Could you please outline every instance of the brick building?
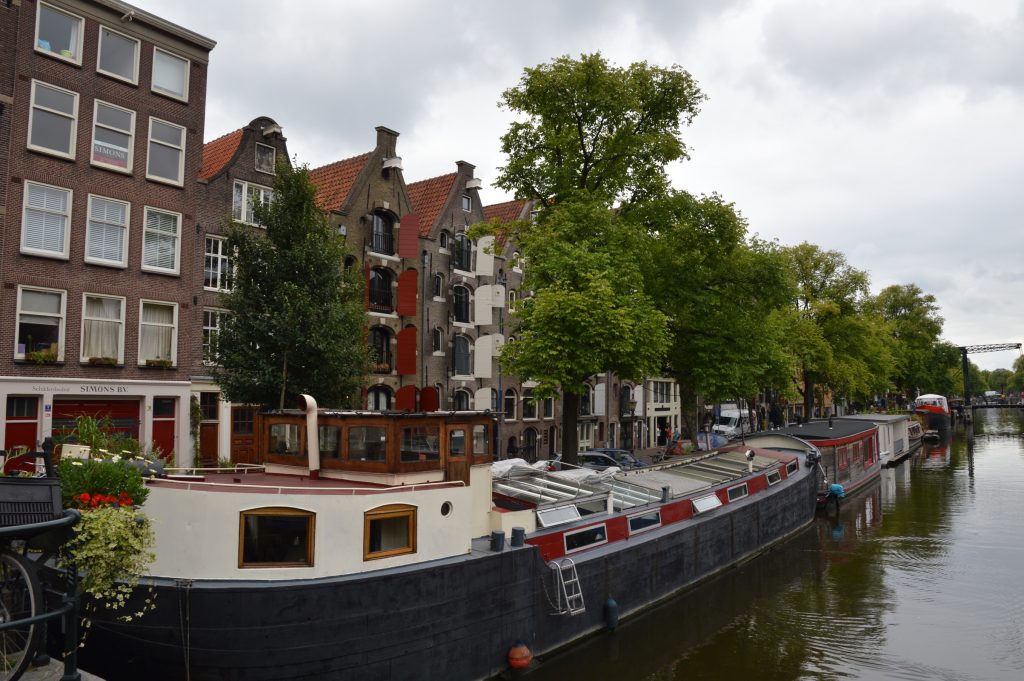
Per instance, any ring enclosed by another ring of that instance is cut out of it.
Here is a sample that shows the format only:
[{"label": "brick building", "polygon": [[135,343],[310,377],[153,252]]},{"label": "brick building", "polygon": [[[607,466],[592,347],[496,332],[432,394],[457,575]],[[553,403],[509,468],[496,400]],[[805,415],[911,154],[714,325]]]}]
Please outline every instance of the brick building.
[{"label": "brick building", "polygon": [[191,460],[188,409],[190,390],[189,371],[194,359],[193,298],[199,273],[190,264],[201,258],[202,238],[197,238],[196,177],[201,165],[207,66],[213,41],[131,6],[112,0],[27,0],[0,5],[0,103],[1,269],[0,348],[0,390],[6,408],[0,413],[2,448],[33,447],[45,437],[70,430],[79,414],[109,417],[116,428],[153,445],[180,462]]}]

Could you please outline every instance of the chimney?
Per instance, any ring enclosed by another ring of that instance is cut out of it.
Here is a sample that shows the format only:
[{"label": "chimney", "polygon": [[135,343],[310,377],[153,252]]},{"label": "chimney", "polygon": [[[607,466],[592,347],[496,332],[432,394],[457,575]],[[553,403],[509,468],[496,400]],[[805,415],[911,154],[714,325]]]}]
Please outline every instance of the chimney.
[{"label": "chimney", "polygon": [[377,133],[376,147],[382,151],[384,158],[387,158],[396,156],[396,141],[399,133],[383,126],[377,126],[375,129]]}]

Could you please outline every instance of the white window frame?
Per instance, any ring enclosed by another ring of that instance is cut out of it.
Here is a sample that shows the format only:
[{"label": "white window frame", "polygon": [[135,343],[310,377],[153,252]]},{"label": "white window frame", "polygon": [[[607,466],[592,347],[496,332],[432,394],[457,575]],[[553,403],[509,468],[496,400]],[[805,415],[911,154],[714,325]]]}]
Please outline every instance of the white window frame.
[{"label": "white window frame", "polygon": [[[608,543],[608,531],[607,524],[603,522],[563,533],[563,546],[565,554],[568,555],[594,548]],[[568,538],[575,535],[594,531],[599,528],[603,528],[603,538],[579,547],[571,549],[568,548]]]},{"label": "white window frame", "polygon": [[[40,2],[37,8],[36,16],[34,40],[34,48],[36,52],[56,59],[78,65],[82,65],[83,44],[85,25],[84,18],[78,15],[72,13],[63,8],[58,7],[45,2]],[[77,51],[77,57],[69,57],[62,55],[58,52],[40,47],[39,42],[40,38],[39,33],[42,11],[43,7],[75,19],[79,22],[76,51]]]},{"label": "white window frame", "polygon": [[[661,508],[655,509],[633,514],[627,517],[627,527],[629,536],[658,529],[662,526]],[[646,526],[638,529],[634,529],[632,524],[633,518],[642,518],[649,516],[657,516],[657,523]]]},{"label": "white window frame", "polygon": [[[26,180],[23,184],[23,198],[22,221],[20,248],[22,254],[65,260],[69,260],[70,232],[70,226],[73,207],[73,190],[43,183]],[[60,252],[35,248],[26,245],[27,211],[30,209],[36,211],[59,215],[63,215],[64,219],[63,242],[63,248]],[[41,186],[67,193],[67,212],[63,213],[43,208],[29,206],[29,185]]]},{"label": "white window frame", "polygon": [[[256,143],[254,153],[254,167],[257,172],[273,175],[275,174],[276,162],[276,148],[271,145]],[[259,154],[261,147],[271,151],[271,170],[266,170],[262,169],[259,164],[260,155]]]},{"label": "white window frame", "polygon": [[[260,199],[261,203],[269,203],[273,201],[273,189],[265,186],[240,180],[235,180],[233,184],[232,203],[232,218],[239,222],[254,226],[261,227],[263,226],[255,220],[255,214],[254,205],[250,200],[250,192],[257,191],[261,193]],[[238,217],[235,217],[235,205],[234,201],[236,188],[241,186],[241,205],[238,212]]]},{"label": "white window frame", "polygon": [[[749,496],[749,489],[747,483],[743,483],[727,488],[727,498],[730,503],[736,502]],[[737,490],[737,496],[733,499],[733,492]]]},{"label": "white window frame", "polygon": [[[160,95],[183,102],[188,102],[188,98],[190,83],[190,73],[191,63],[189,59],[164,49],[154,46],[151,71],[151,91]],[[183,96],[164,89],[156,85],[153,75],[157,58],[157,53],[161,53],[170,57],[184,62]]]},{"label": "white window frame", "polygon": [[[97,72],[116,79],[136,85],[138,84],[138,80],[141,48],[141,42],[137,39],[121,32],[108,27],[104,25],[100,25],[98,30],[97,67]],[[114,34],[128,41],[135,43],[133,73],[131,78],[109,71],[104,70],[100,65],[103,52],[104,40],[104,32],[108,32]]]},{"label": "white window frame", "polygon": [[143,325],[167,326],[144,322],[143,317],[143,311],[146,304],[157,305],[164,307],[171,307],[173,311],[171,327],[172,328],[170,354],[170,358],[172,366],[177,366],[177,352],[179,317],[179,308],[178,303],[174,302],[149,299],[140,299],[139,304],[139,320],[138,335],[137,362],[139,366],[147,366],[147,359],[158,359],[156,358],[145,358],[142,353]]},{"label": "white window frame", "polygon": [[[66,318],[67,292],[61,289],[54,289],[43,287],[18,285],[14,337],[14,359],[25,359],[29,351],[28,347],[24,352],[19,352],[18,345],[20,318],[23,312],[22,305],[23,292],[27,290],[45,293],[53,293],[61,295],[61,301],[59,319],[60,319],[58,337],[58,354],[57,361],[64,361]],[[40,316],[57,316],[29,310],[28,314]]]},{"label": "white window frame", "polygon": [[[202,331],[201,350],[202,348],[202,364],[210,366],[216,365],[216,363],[210,359],[210,351],[213,345],[212,340],[214,336],[219,337],[222,329],[222,323],[225,315],[229,314],[229,311],[221,308],[203,308]],[[207,314],[213,315],[216,320],[216,326],[207,325]]]},{"label": "white window frame", "polygon": [[464,212],[472,212],[472,199],[471,195],[467,194],[461,194],[461,207]]},{"label": "white window frame", "polygon": [[[86,315],[86,311],[87,307],[86,302],[88,298],[104,298],[120,301],[120,318],[117,320],[119,325],[117,360],[117,365],[122,365],[124,361],[125,324],[126,312],[126,298],[122,296],[116,296],[94,293],[84,292],[82,296],[82,318],[80,336],[80,361],[83,363],[88,363],[90,357],[85,354],[85,324],[88,319]],[[111,322],[114,320],[102,319],[98,321]]]},{"label": "white window frame", "polygon": [[[142,252],[142,263],[141,267],[142,271],[173,275],[178,275],[180,272],[180,260],[183,226],[182,222],[183,218],[182,214],[177,212],[148,206],[145,205],[142,229],[143,233]],[[150,212],[156,212],[176,216],[177,220],[177,231],[175,241],[175,263],[173,268],[163,268],[151,265],[147,265],[145,261],[145,254],[147,235],[152,231],[159,235],[165,233],[149,229],[148,218]]]},{"label": "white window frame", "polygon": [[[123,269],[127,267],[127,254],[129,238],[131,203],[99,195],[89,194],[86,219],[86,231],[84,261],[93,264]],[[123,235],[120,258],[115,261],[89,256],[89,245],[93,235],[93,227],[92,209],[95,200],[107,201],[125,205],[125,221],[123,225]]]},{"label": "white window frame", "polygon": [[[32,79],[31,85],[29,122],[27,133],[27,148],[43,153],[73,160],[76,156],[77,134],[79,106],[79,93],[38,80]],[[48,147],[40,146],[32,144],[32,133],[36,108],[54,115],[72,119],[71,129],[70,127],[69,152],[64,152]],[[70,116],[64,112],[36,105],[36,93],[38,87],[43,87],[69,94],[73,96],[73,111]]]},{"label": "white window frame", "polygon": [[[184,186],[184,169],[187,135],[187,129],[183,126],[161,119],[151,116],[149,120],[149,133],[147,143],[146,178],[150,180],[175,186]],[[158,175],[154,175],[150,173],[151,147],[154,143],[169,148],[178,149],[180,153],[178,168],[178,172],[179,180],[175,181]],[[168,143],[153,138],[153,125],[154,121],[171,127],[178,128],[182,131],[181,142],[180,148]]]},{"label": "white window frame", "polygon": [[[204,272],[203,276],[204,290],[222,292],[228,292],[232,289],[229,284],[229,279],[232,266],[231,258],[227,248],[227,239],[223,237],[214,235],[206,235],[204,242]],[[219,242],[219,252],[212,255],[220,260],[225,264],[218,270],[219,274],[217,278],[217,283],[221,285],[212,287],[206,285],[206,277],[205,264],[206,258],[211,256],[211,253],[207,249],[207,244],[213,242]]]},{"label": "white window frame", "polygon": [[781,482],[781,473],[779,469],[774,470],[770,471],[766,474],[766,480],[769,487]]},{"label": "white window frame", "polygon": [[[92,133],[92,138],[89,151],[89,159],[91,165],[130,175],[133,169],[135,136],[136,112],[98,99],[94,103]],[[96,140],[96,131],[99,127],[123,134],[127,134],[129,138],[127,150],[127,167],[123,168],[116,165],[95,160],[94,155]],[[130,114],[131,120],[130,129],[126,131],[112,126],[100,123],[98,119],[99,108],[101,105]]]}]

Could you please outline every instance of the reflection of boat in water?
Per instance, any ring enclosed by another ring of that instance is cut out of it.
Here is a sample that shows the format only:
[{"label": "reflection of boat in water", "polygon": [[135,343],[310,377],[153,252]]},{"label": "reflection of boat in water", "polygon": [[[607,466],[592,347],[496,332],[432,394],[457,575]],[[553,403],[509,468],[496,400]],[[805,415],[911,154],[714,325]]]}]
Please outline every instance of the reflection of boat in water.
[{"label": "reflection of boat in water", "polygon": [[922,449],[922,465],[927,468],[944,468],[949,464],[951,455],[949,441],[940,441],[938,442],[924,442]]},{"label": "reflection of boat in water", "polygon": [[583,470],[552,472],[492,460],[495,424],[489,415],[473,412],[415,414],[318,410],[310,398],[307,411],[284,410],[256,417],[256,449],[265,464],[226,472],[200,471],[148,481],[149,495],[144,508],[156,532],[156,559],[147,580],[161,605],[128,623],[100,611],[94,615],[82,664],[109,679],[179,681],[375,678],[472,679],[490,677],[506,669],[508,649],[518,638],[540,655],[607,628],[606,604],[611,597],[624,618],[744,561],[811,524],[818,473],[797,454],[739,446],[624,472]]},{"label": "reflection of boat in water", "polygon": [[819,488],[818,501],[820,507],[829,501],[855,492],[878,477],[881,466],[878,441],[878,428],[871,421],[834,419],[827,421],[815,421],[772,431],[765,431],[745,437],[747,445],[756,447],[787,450],[797,447],[794,442],[801,443],[806,453],[820,456],[819,462],[827,481]]},{"label": "reflection of boat in water", "polygon": [[938,431],[941,435],[950,431],[950,412],[947,400],[944,396],[935,394],[925,394],[918,397],[914,402],[913,410],[925,419],[925,429]]},{"label": "reflection of boat in water", "polygon": [[940,431],[936,430],[929,429],[924,431],[922,438],[925,442],[939,442],[941,439]]}]

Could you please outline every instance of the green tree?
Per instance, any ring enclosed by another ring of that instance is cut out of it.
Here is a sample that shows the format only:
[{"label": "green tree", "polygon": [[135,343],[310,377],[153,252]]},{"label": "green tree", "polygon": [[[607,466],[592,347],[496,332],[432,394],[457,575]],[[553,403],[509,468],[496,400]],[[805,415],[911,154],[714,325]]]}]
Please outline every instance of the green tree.
[{"label": "green tree", "polygon": [[887,392],[892,359],[883,320],[866,309],[869,281],[867,274],[850,266],[843,255],[836,251],[825,251],[807,242],[786,249],[797,282],[796,315],[790,336],[790,351],[796,359],[803,381],[799,388],[807,415],[812,414],[816,385],[831,391],[834,396],[856,399],[870,398],[875,392]]},{"label": "green tree", "polygon": [[504,371],[538,381],[533,393],[539,398],[562,392],[562,453],[567,463],[576,463],[579,397],[589,376],[609,370],[623,378],[637,380],[660,369],[667,342],[665,319],[643,289],[643,278],[638,265],[636,245],[643,235],[615,221],[613,213],[597,202],[570,202],[544,213],[536,222],[518,224],[515,237],[527,264],[523,288],[534,292],[521,300],[511,319],[515,340],[505,344],[500,358]]},{"label": "green tree", "polygon": [[669,187],[664,165],[687,156],[680,132],[697,113],[703,97],[690,75],[679,67],[659,68],[640,61],[625,68],[613,67],[598,53],[574,59],[565,56],[525,71],[518,85],[503,92],[501,105],[521,116],[501,139],[508,162],[499,172],[496,184],[522,198],[538,200],[543,208],[536,222],[513,224],[509,235],[520,245],[527,267],[523,288],[534,293],[522,301],[515,315],[516,341],[505,345],[500,358],[506,371],[538,381],[537,396],[562,391],[562,452],[569,463],[576,461],[578,401],[586,377],[609,370],[626,379],[638,379],[661,370],[666,341],[665,320],[646,293],[639,263],[648,249],[649,236],[624,217],[635,206],[664,195]]},{"label": "green tree", "polygon": [[916,390],[930,382],[929,377],[933,373],[934,347],[940,340],[944,320],[939,315],[935,296],[925,293],[915,284],[889,286],[881,291],[868,306],[885,321],[892,342],[893,370],[890,380],[903,398],[911,398],[916,394]]},{"label": "green tree", "polygon": [[369,362],[364,338],[363,281],[355,269],[343,270],[345,247],[343,238],[330,228],[325,214],[315,203],[315,187],[310,183],[306,166],[293,168],[283,160],[277,164],[272,202],[256,206],[256,217],[265,229],[259,230],[234,222],[229,229],[228,248],[234,254],[232,291],[223,298],[228,311],[215,350],[216,377],[229,400],[280,408],[303,392],[313,395],[322,405],[353,406]]},{"label": "green tree", "polygon": [[501,103],[505,108],[525,116],[525,120],[515,121],[500,141],[509,163],[499,170],[496,186],[515,192],[519,198],[538,199],[547,207],[579,192],[610,205],[617,202],[621,209],[663,194],[668,186],[664,165],[689,156],[681,137],[681,126],[690,124],[705,97],[689,73],[677,66],[662,69],[640,61],[625,68],[611,66],[599,53],[580,56],[579,60],[564,56],[525,71],[518,85],[503,92]]},{"label": "green tree", "polygon": [[747,238],[747,224],[732,205],[716,195],[697,198],[685,192],[675,192],[665,199],[638,208],[633,215],[651,229],[653,244],[650,257],[644,260],[648,289],[669,321],[668,372],[679,385],[687,436],[692,437],[697,425],[693,421],[698,394],[710,402],[752,396],[768,385],[786,385],[794,369],[784,352],[782,342],[788,323],[787,309],[796,294],[786,257],[775,244]]},{"label": "green tree", "polygon": [[1012,392],[1024,392],[1024,355],[1017,357],[1013,364],[1013,372],[1008,382],[1008,389]]}]

